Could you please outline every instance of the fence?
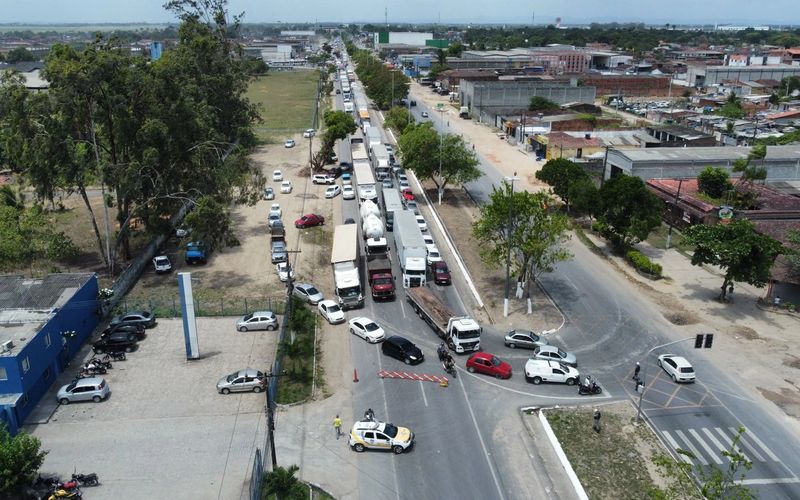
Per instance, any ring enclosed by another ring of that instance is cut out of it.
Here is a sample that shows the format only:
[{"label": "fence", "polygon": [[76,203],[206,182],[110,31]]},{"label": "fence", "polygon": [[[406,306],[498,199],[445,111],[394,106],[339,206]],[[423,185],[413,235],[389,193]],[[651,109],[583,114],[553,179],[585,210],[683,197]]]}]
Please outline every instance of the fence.
[{"label": "fence", "polygon": [[[254,312],[267,310],[279,314],[284,314],[286,307],[286,297],[265,297],[261,298],[247,297],[226,297],[215,299],[194,299],[194,307],[196,316],[240,316]],[[159,318],[178,318],[183,316],[178,295],[167,299],[124,299],[118,303],[115,312],[122,313],[137,310],[150,310]]]},{"label": "fence", "polygon": [[256,447],[249,487],[249,496],[250,500],[259,500],[262,498],[261,493],[263,479],[264,475],[263,467],[263,457],[260,449]]}]

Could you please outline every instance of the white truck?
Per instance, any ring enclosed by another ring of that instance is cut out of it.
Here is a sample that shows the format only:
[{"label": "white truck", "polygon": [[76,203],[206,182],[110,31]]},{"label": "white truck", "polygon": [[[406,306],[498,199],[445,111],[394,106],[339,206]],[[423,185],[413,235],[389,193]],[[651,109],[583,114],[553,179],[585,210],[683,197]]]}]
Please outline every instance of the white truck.
[{"label": "white truck", "polygon": [[382,140],[380,130],[376,127],[371,127],[366,130],[365,135],[368,151],[373,152],[373,148],[378,145],[382,145]]},{"label": "white truck", "polygon": [[375,176],[378,181],[382,181],[390,176],[390,171],[391,167],[390,162],[390,156],[384,144],[380,143],[372,146],[372,156],[375,174]]},{"label": "white truck", "polygon": [[352,113],[354,110],[354,106],[352,102],[348,101],[346,102],[344,102],[344,111],[348,113]]},{"label": "white truck", "polygon": [[385,188],[382,190],[383,198],[383,207],[386,230],[389,231],[393,231],[395,213],[404,210],[404,207],[400,198],[399,192],[394,188]]},{"label": "white truck", "polygon": [[353,158],[353,169],[358,197],[360,201],[370,200],[377,204],[378,198],[376,184],[369,161]]},{"label": "white truck", "polygon": [[419,287],[426,286],[426,269],[427,249],[413,212],[407,211],[395,212],[394,221],[394,236],[396,249],[402,274],[404,288]]},{"label": "white truck", "polygon": [[476,351],[480,350],[480,337],[483,330],[474,319],[468,316],[457,316],[429,289],[425,287],[418,287],[406,290],[406,297],[413,309],[435,332],[446,343],[449,348],[457,353],[463,353]]},{"label": "white truck", "polygon": [[364,300],[362,288],[360,281],[360,265],[359,244],[357,238],[357,226],[353,224],[335,226],[331,258],[331,264],[334,275],[335,294],[342,309],[350,309],[359,308],[364,305]]}]

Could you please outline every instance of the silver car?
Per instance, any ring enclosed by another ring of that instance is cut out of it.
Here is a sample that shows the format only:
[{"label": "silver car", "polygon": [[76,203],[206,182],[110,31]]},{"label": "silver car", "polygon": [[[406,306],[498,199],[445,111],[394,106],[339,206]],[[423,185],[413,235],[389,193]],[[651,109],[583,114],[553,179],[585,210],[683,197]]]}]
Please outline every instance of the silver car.
[{"label": "silver car", "polygon": [[507,347],[514,348],[521,348],[534,349],[540,346],[549,345],[548,341],[531,331],[521,329],[517,329],[508,332],[504,338],[504,342]]},{"label": "silver car", "polygon": [[250,368],[246,368],[232,373],[220,379],[217,383],[217,389],[220,394],[228,394],[231,392],[254,392],[258,393],[266,389],[266,378],[264,373]]},{"label": "silver car", "polygon": [[57,394],[57,399],[59,403],[65,405],[75,401],[90,401],[99,402],[106,398],[111,393],[108,385],[104,378],[100,377],[89,377],[75,380],[69,384],[61,387]]},{"label": "silver car", "polygon": [[543,346],[539,346],[535,348],[533,357],[537,359],[542,359],[555,361],[575,367],[578,365],[577,360],[575,355],[571,353],[563,351],[555,346],[549,345],[545,345]]},{"label": "silver car", "polygon": [[243,332],[254,330],[266,330],[271,331],[276,329],[278,323],[276,315],[271,311],[257,311],[253,313],[245,315],[241,319],[237,321],[236,327],[238,331]]},{"label": "silver car", "polygon": [[299,283],[294,285],[292,293],[296,296],[313,305],[317,305],[320,301],[324,300],[324,296],[312,284],[304,283]]}]

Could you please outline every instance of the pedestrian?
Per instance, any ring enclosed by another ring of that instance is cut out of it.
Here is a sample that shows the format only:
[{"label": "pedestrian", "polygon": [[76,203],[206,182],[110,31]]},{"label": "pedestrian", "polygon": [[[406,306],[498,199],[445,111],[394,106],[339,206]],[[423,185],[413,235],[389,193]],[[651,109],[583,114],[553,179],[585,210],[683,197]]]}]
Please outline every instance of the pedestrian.
[{"label": "pedestrian", "polygon": [[733,298],[734,286],[731,284],[728,289],[728,295],[727,293],[728,302],[732,302],[733,300]]},{"label": "pedestrian", "polygon": [[776,309],[780,307],[780,305],[781,301],[780,296],[776,295],[773,300],[773,305],[775,310]]},{"label": "pedestrian", "polygon": [[337,441],[339,439],[341,435],[341,431],[342,421],[339,416],[338,414],[337,414],[333,422],[334,427],[335,429]]},{"label": "pedestrian", "polygon": [[593,418],[593,428],[595,432],[600,433],[601,429],[600,425],[600,421],[601,415],[599,409],[594,409]]},{"label": "pedestrian", "polygon": [[473,152],[475,149],[475,145],[473,142],[472,147]]},{"label": "pedestrian", "polygon": [[633,378],[633,380],[634,380],[638,382],[639,378],[639,375],[641,367],[639,362],[636,362]]}]

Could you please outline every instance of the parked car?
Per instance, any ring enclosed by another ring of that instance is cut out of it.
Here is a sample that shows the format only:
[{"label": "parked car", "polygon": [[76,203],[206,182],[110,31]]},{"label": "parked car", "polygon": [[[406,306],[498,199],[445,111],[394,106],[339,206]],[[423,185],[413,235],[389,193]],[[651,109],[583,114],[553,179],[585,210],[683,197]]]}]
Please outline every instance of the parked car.
[{"label": "parked car", "polygon": [[534,358],[558,361],[577,368],[577,361],[575,355],[564,351],[552,345],[544,345],[534,348]]},{"label": "parked car", "polygon": [[428,234],[423,234],[422,236],[425,244],[428,249],[432,247],[436,248],[435,247],[435,243],[433,238],[432,235]]},{"label": "parked car", "polygon": [[135,339],[131,340],[129,334],[126,333],[121,335],[116,335],[112,334],[106,337],[101,339],[93,344],[93,351],[98,354],[110,352],[131,352],[136,349],[137,343]]},{"label": "parked car", "polygon": [[306,138],[310,138],[315,136],[315,129],[306,129],[303,134],[303,137]]},{"label": "parked car", "polygon": [[349,444],[354,451],[358,452],[362,452],[368,449],[391,450],[396,454],[400,454],[408,450],[413,446],[414,440],[414,435],[409,429],[396,426],[390,423],[379,422],[372,420],[367,421],[359,421],[354,423],[350,433]]},{"label": "parked car", "polygon": [[270,215],[275,214],[277,214],[279,219],[282,215],[282,210],[279,203],[274,203],[270,205],[269,213]]},{"label": "parked car", "polygon": [[314,214],[306,214],[300,218],[295,221],[295,227],[302,229],[315,226],[322,225],[324,224],[324,217]]},{"label": "parked car", "polygon": [[78,401],[90,401],[99,402],[107,398],[110,393],[110,389],[104,378],[100,377],[88,377],[86,378],[76,379],[69,384],[62,386],[57,393],[57,401],[63,405]]},{"label": "parked car", "polygon": [[692,366],[686,358],[672,354],[664,354],[659,356],[658,357],[658,365],[671,377],[674,382],[696,382],[696,375]]},{"label": "parked car", "polygon": [[412,200],[407,200],[405,203],[407,209],[415,214],[415,216],[420,214],[419,210],[419,206],[417,202]]},{"label": "parked car", "polygon": [[342,193],[343,199],[350,200],[355,198],[355,191],[352,186],[353,185],[344,185],[342,188]]},{"label": "parked car", "polygon": [[279,182],[283,181],[283,175],[281,170],[277,169],[275,171],[274,169],[272,176],[272,180],[275,182]]},{"label": "parked car", "polygon": [[313,305],[317,304],[325,298],[322,293],[317,290],[314,285],[306,283],[299,283],[294,285],[292,293],[296,296]]},{"label": "parked car", "polygon": [[345,315],[339,304],[332,300],[328,299],[319,302],[318,307],[319,313],[331,324],[336,324],[344,322],[346,320]]},{"label": "parked car", "polygon": [[217,391],[222,394],[228,394],[231,392],[253,392],[258,393],[266,389],[266,378],[263,372],[250,368],[246,368],[232,373],[220,379],[217,383]]},{"label": "parked car", "polygon": [[394,146],[389,143],[384,143],[386,150],[389,154],[393,154],[394,152]]},{"label": "parked car", "polygon": [[349,173],[343,173],[341,176],[342,184],[345,185],[352,185],[352,175]]},{"label": "parked car", "polygon": [[433,275],[435,284],[440,285],[451,285],[451,275],[449,269],[447,265],[444,261],[439,261],[432,264],[431,268]]},{"label": "parked car", "polygon": [[273,188],[271,187],[266,187],[264,190],[263,195],[263,199],[266,200],[273,200],[275,197],[275,193]]},{"label": "parked car", "polygon": [[510,364],[487,352],[476,352],[470,356],[466,364],[468,371],[472,373],[476,372],[491,375],[499,379],[509,379],[512,375],[512,368]]},{"label": "parked car", "polygon": [[125,337],[131,341],[139,341],[145,339],[146,335],[144,326],[132,324],[130,325],[122,325],[110,326],[103,330],[100,336],[101,339],[111,336]]},{"label": "parked car", "polygon": [[284,143],[284,147],[287,148],[293,148],[295,145],[296,144],[294,140],[292,139],[287,139]]},{"label": "parked car", "polygon": [[531,331],[522,329],[516,329],[508,332],[504,338],[504,344],[508,347],[513,349],[517,347],[530,349],[534,349],[541,346],[549,345],[548,341]]},{"label": "parked car", "polygon": [[580,382],[580,374],[578,370],[565,364],[550,360],[536,359],[529,359],[526,363],[524,371],[525,371],[525,380],[537,385],[543,382],[564,383],[568,385],[573,385]]},{"label": "parked car", "polygon": [[350,333],[358,336],[370,343],[377,343],[383,341],[385,337],[385,332],[377,323],[370,319],[365,317],[352,318],[349,322],[350,328]]},{"label": "parked car", "polygon": [[389,177],[387,177],[382,180],[382,187],[385,188],[389,189],[394,187],[393,180]]},{"label": "parked car", "polygon": [[164,273],[168,273],[172,271],[172,267],[171,263],[169,259],[166,255],[158,255],[152,259],[153,266],[156,273],[160,274]]},{"label": "parked car", "polygon": [[236,322],[236,329],[241,332],[245,332],[255,330],[264,330],[271,331],[276,329],[278,325],[277,317],[273,311],[257,311],[250,314],[245,315]]},{"label": "parked car", "polygon": [[392,357],[410,365],[420,363],[424,361],[424,356],[422,350],[406,338],[399,336],[390,336],[384,340],[381,346],[381,350],[383,354]]},{"label": "parked car", "polygon": [[415,218],[420,230],[420,231],[424,232],[428,231],[428,227],[426,222],[423,216],[419,215],[416,215]]},{"label": "parked car", "polygon": [[118,325],[140,325],[147,329],[156,325],[156,317],[151,311],[138,310],[136,311],[130,311],[124,314],[115,317],[110,321],[109,326],[114,327]]},{"label": "parked car", "polygon": [[281,282],[287,282],[291,276],[293,280],[295,277],[295,273],[288,262],[281,262],[276,265],[276,271]]},{"label": "parked car", "polygon": [[335,178],[333,176],[326,174],[315,174],[312,178],[312,184],[332,184],[335,182]]},{"label": "parked car", "polygon": [[333,198],[338,195],[341,194],[342,190],[340,186],[338,185],[332,185],[327,188],[325,192],[325,198],[328,199]]},{"label": "parked car", "polygon": [[286,180],[288,181],[282,181],[281,184],[280,190],[282,194],[288,194],[292,192],[293,188],[291,181]]}]

